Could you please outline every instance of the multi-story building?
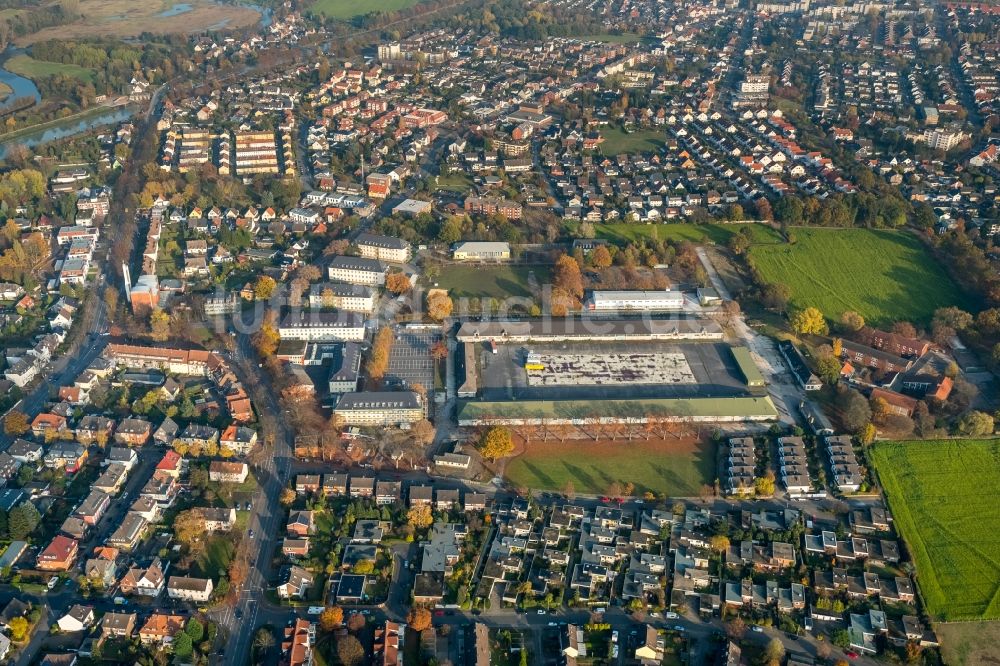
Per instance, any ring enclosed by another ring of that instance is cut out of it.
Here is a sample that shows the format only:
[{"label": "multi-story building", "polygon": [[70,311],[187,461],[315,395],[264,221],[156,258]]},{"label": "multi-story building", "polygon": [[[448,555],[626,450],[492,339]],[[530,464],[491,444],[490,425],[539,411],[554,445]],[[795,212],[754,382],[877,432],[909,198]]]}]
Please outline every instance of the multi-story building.
[{"label": "multi-story building", "polygon": [[340,424],[346,426],[394,426],[405,423],[414,423],[424,418],[424,409],[419,395],[412,391],[400,391],[398,392],[358,392],[346,393],[340,397],[334,410],[335,417]]},{"label": "multi-story building", "polygon": [[404,263],[411,258],[411,245],[402,239],[386,236],[363,233],[356,238],[355,243],[362,257],[396,263]]},{"label": "multi-story building", "polygon": [[498,214],[511,220],[519,220],[522,216],[522,209],[521,205],[515,202],[500,198],[490,197],[481,197],[473,196],[466,199],[464,203],[465,212],[472,214],[476,214],[489,215]]},{"label": "multi-story building", "polygon": [[279,334],[282,340],[325,341],[362,341],[365,337],[365,322],[363,317],[355,313],[343,312],[300,312],[288,313],[279,325]]},{"label": "multi-story building", "polygon": [[171,576],[167,584],[167,592],[169,597],[173,599],[179,599],[200,602],[204,602],[210,599],[214,586],[213,581],[208,579],[180,576]]},{"label": "multi-story building", "polygon": [[330,283],[314,285],[311,290],[309,297],[309,304],[311,308],[317,309],[324,308],[366,313],[374,312],[377,300],[375,288],[358,284],[338,283]]},{"label": "multi-story building", "polygon": [[280,172],[276,135],[272,132],[237,132],[235,136],[235,173],[241,176],[257,174],[276,174]]},{"label": "multi-story building", "polygon": [[328,268],[328,275],[331,280],[360,285],[378,286],[384,285],[389,266],[380,260],[363,257],[337,256],[330,261]]}]

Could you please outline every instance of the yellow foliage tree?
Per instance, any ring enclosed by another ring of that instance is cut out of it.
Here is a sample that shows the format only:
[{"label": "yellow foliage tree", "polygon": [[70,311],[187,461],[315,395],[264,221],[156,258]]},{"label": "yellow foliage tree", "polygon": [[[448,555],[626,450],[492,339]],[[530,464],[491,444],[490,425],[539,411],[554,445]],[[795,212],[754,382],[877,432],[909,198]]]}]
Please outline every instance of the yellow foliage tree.
[{"label": "yellow foliage tree", "polygon": [[428,297],[427,302],[427,307],[428,315],[433,319],[437,321],[441,321],[450,316],[453,310],[454,305],[451,298],[443,292],[435,292]]},{"label": "yellow foliage tree", "polygon": [[420,504],[409,509],[407,513],[407,523],[417,529],[425,529],[429,527],[433,524],[433,516],[429,505],[424,504]]},{"label": "yellow foliage tree", "polygon": [[825,335],[828,331],[828,327],[825,319],[821,311],[813,307],[807,307],[797,312],[792,316],[791,321],[792,328],[796,333],[803,334]]},{"label": "yellow foliage tree", "polygon": [[503,426],[493,426],[483,433],[479,443],[479,449],[481,454],[486,458],[494,461],[507,456],[513,452],[514,448],[511,430]]},{"label": "yellow foliage tree", "polygon": [[276,282],[271,276],[261,275],[256,281],[254,285],[254,294],[256,299],[261,300],[265,300],[271,297],[276,287]]}]

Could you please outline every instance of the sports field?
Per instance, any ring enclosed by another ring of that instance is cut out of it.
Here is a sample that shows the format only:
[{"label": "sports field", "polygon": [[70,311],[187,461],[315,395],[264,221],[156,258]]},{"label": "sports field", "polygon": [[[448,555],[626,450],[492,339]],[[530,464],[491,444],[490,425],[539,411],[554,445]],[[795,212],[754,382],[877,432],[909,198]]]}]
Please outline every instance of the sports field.
[{"label": "sports field", "polygon": [[615,440],[568,440],[564,442],[552,438],[548,441],[534,440],[506,465],[506,476],[514,486],[540,490],[562,491],[570,480],[578,494],[605,495],[612,483],[634,483],[636,496],[648,491],[675,497],[696,497],[704,484],[713,484],[715,473],[715,444],[691,439],[644,440],[637,438],[630,442],[622,438]]},{"label": "sports field", "polygon": [[381,0],[377,2],[352,0],[316,0],[311,7],[312,11],[330,18],[341,19],[348,19],[375,11],[382,12],[392,12],[415,5],[420,0]]},{"label": "sports field", "polygon": [[844,311],[857,311],[871,324],[888,325],[895,321],[905,320],[920,324],[927,324],[936,308],[952,305],[974,310],[968,299],[915,237],[905,232],[859,229],[796,229],[791,232],[797,241],[793,244],[773,242],[752,245],[749,256],[766,282],[786,284],[791,290],[793,307],[818,307],[829,320],[838,320]]},{"label": "sports field", "polygon": [[1000,440],[986,440],[941,440],[878,443],[873,449],[872,456],[898,529],[916,565],[918,586],[929,614],[939,620],[1000,619],[1000,513],[996,509],[996,499],[1000,492]]},{"label": "sports field", "polygon": [[61,75],[76,78],[84,82],[89,82],[93,80],[94,70],[71,64],[66,64],[35,59],[25,54],[20,54],[10,58],[6,61],[5,68],[14,73],[34,80],[53,75]]},{"label": "sports field", "polygon": [[540,286],[551,282],[551,267],[546,265],[493,266],[465,265],[442,266],[438,277],[434,280],[439,288],[448,289],[452,298],[477,298],[534,297],[542,293],[532,285],[532,280]]}]

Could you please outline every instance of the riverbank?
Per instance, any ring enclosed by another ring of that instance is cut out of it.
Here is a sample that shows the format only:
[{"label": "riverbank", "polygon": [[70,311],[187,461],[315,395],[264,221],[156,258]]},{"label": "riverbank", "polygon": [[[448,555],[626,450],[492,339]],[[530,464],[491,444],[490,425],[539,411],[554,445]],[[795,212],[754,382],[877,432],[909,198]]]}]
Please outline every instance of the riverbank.
[{"label": "riverbank", "polygon": [[21,128],[9,133],[0,135],[0,157],[4,156],[9,145],[18,144],[29,148],[70,137],[101,126],[113,124],[125,121],[135,113],[137,107],[129,104],[116,104],[91,108],[73,115]]}]

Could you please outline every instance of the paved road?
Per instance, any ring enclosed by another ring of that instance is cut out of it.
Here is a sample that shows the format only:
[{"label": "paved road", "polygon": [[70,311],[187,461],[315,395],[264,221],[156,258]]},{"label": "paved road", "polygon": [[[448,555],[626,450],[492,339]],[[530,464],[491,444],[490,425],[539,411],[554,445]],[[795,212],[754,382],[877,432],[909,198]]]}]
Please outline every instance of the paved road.
[{"label": "paved road", "polygon": [[[276,546],[284,511],[279,503],[280,492],[288,480],[295,436],[282,417],[277,399],[269,378],[265,373],[257,372],[257,382],[249,382],[246,377],[239,377],[246,387],[250,387],[252,401],[259,412],[271,414],[275,417],[268,422],[274,424],[275,432],[264,434],[264,446],[273,446],[273,451],[263,457],[263,462],[254,469],[259,485],[259,490],[253,500],[248,527],[254,536],[248,540],[249,574],[239,593],[235,605],[214,611],[211,615],[228,632],[228,642],[222,663],[242,666],[248,661],[254,630],[260,625],[269,623],[281,627],[290,615],[289,611],[276,608],[267,602],[265,591],[272,576],[271,556]],[[237,337],[232,366],[238,375],[242,374],[242,367],[256,368],[256,357],[252,349],[249,335],[242,334]],[[266,443],[272,438],[273,444]]]},{"label": "paved road", "polygon": [[[791,424],[797,423],[798,403],[805,397],[781,361],[773,340],[759,333],[746,324],[745,316],[741,314],[732,318],[732,325],[738,337],[744,340],[754,355],[757,363],[763,369],[768,381],[769,392],[783,422]],[[698,247],[696,251],[713,287],[724,300],[733,300],[732,296],[704,248]]]}]

